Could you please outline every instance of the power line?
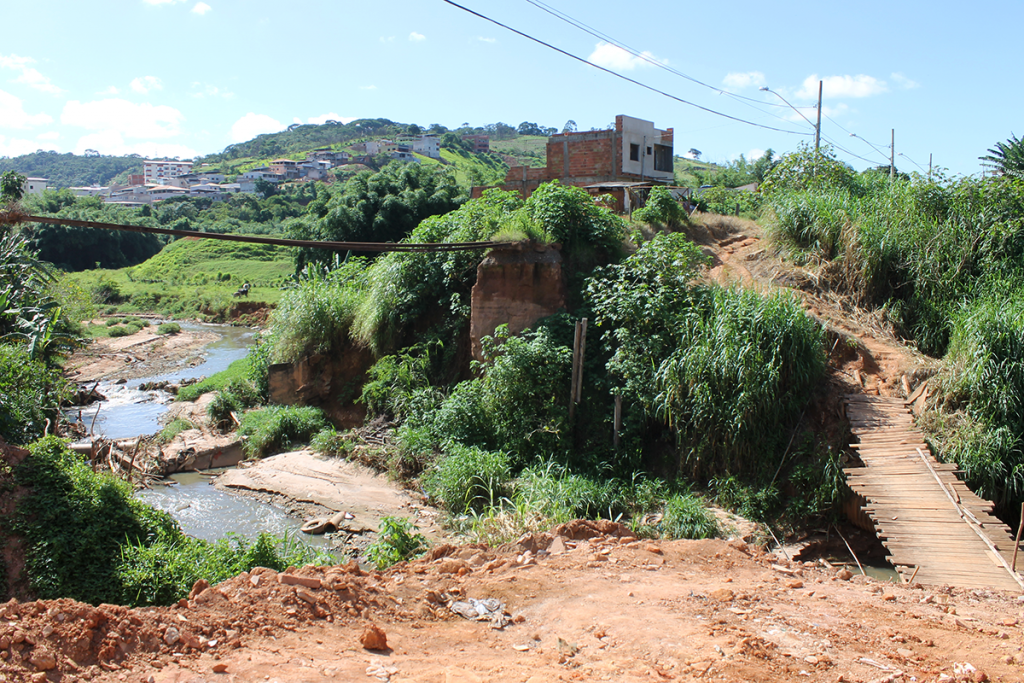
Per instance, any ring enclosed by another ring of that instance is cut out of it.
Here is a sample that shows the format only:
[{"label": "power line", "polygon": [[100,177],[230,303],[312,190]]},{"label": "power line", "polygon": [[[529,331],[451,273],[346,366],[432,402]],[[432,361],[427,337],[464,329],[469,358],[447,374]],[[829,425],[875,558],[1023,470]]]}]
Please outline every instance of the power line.
[{"label": "power line", "polygon": [[757,123],[729,115],[686,100],[659,89],[623,75],[585,59],[489,17],[450,0],[441,0],[446,3],[534,42],[553,50],[570,58],[593,67],[611,75],[676,101],[712,114],[745,124],[778,132],[800,135],[807,135],[808,133],[783,129]]},{"label": "power line", "polygon": [[77,220],[64,218],[35,216],[9,211],[0,213],[0,225],[31,222],[165,235],[273,245],[278,246],[315,248],[339,251],[382,252],[440,252],[463,251],[490,248],[511,244],[506,242],[388,243],[317,241],[262,237],[249,235],[211,233],[186,230],[181,230]]}]

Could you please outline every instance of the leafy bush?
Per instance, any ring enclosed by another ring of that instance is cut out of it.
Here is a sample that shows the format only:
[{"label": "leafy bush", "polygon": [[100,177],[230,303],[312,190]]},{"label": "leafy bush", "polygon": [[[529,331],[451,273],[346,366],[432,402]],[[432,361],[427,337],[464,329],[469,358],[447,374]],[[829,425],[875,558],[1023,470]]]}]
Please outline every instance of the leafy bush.
[{"label": "leafy bush", "polygon": [[474,447],[456,445],[451,446],[446,453],[422,478],[423,489],[434,499],[440,502],[447,510],[458,514],[470,509],[479,509],[494,505],[510,492],[508,486],[511,479],[509,456],[501,451],[489,451]]},{"label": "leafy bush", "polygon": [[425,537],[414,530],[414,526],[408,519],[386,516],[381,519],[378,539],[367,548],[366,555],[367,559],[375,565],[378,570],[383,570],[399,562],[410,559],[424,550],[428,545]]},{"label": "leafy bush", "polygon": [[181,330],[180,324],[173,322],[169,322],[160,324],[157,329],[157,333],[161,335],[178,334]]},{"label": "leafy bush", "polygon": [[243,444],[243,449],[248,457],[257,458],[283,451],[296,443],[306,442],[315,434],[326,426],[326,420],[321,410],[313,407],[277,406],[270,406],[262,409],[245,413],[242,417],[239,435],[247,439]]},{"label": "leafy bush", "polygon": [[722,534],[714,514],[708,511],[701,500],[691,494],[676,494],[666,501],[662,520],[659,525],[660,531],[668,538],[702,539],[707,538],[713,538]]},{"label": "leafy bush", "polygon": [[[226,369],[192,385],[183,386],[179,389],[176,400],[181,401],[194,401],[204,394],[213,391],[219,391],[227,389],[237,380],[243,381],[247,380],[252,356],[252,352],[247,356],[231,363]],[[259,394],[254,387],[242,391],[246,396]]]},{"label": "leafy bush", "polygon": [[135,606],[150,605],[170,605],[187,596],[192,586],[201,578],[213,585],[256,567],[264,567],[280,572],[291,566],[316,563],[333,562],[333,557],[319,553],[300,542],[293,542],[286,536],[280,540],[262,532],[253,542],[233,535],[213,543],[179,534],[164,534],[151,544],[128,543],[123,546],[121,560],[117,569],[117,576],[127,602]]},{"label": "leafy bush", "polygon": [[56,422],[61,401],[70,396],[72,389],[70,384],[64,379],[60,370],[48,368],[42,361],[32,359],[25,345],[0,344],[0,436],[9,443],[24,444],[42,436],[47,419]]},{"label": "leafy bush", "polygon": [[15,531],[27,540],[26,570],[33,592],[41,599],[68,597],[93,604],[106,603],[119,604],[123,598],[122,584],[118,577],[122,546],[127,543],[153,544],[159,537],[180,534],[176,524],[170,516],[135,499],[130,485],[112,475],[94,472],[85,461],[70,451],[57,437],[46,437],[30,446],[31,455],[19,467],[16,473],[19,484],[30,487],[30,493],[18,509]]},{"label": "leafy bush", "polygon": [[428,347],[414,346],[399,354],[382,357],[368,370],[360,401],[365,404],[370,415],[385,415],[402,422],[409,414],[411,409],[410,403],[416,391],[430,386],[429,374],[431,369],[431,361]]},{"label": "leafy bush", "polygon": [[342,434],[337,432],[331,425],[322,429],[315,434],[310,441],[310,448],[321,455],[330,456],[344,456],[351,450],[350,441]]},{"label": "leafy bush", "polygon": [[630,504],[627,492],[614,480],[600,480],[571,472],[563,466],[551,462],[532,466],[522,471],[514,483],[516,501],[532,508],[555,523],[565,522],[578,518],[615,518],[629,510]]},{"label": "leafy bush", "polygon": [[125,299],[117,282],[104,278],[99,281],[91,290],[91,296],[93,303],[100,305],[122,303]]},{"label": "leafy bush", "polygon": [[634,220],[654,225],[659,225],[674,229],[689,223],[689,217],[683,207],[675,198],[667,188],[660,186],[655,186],[651,190],[645,206],[633,212],[632,216]]}]

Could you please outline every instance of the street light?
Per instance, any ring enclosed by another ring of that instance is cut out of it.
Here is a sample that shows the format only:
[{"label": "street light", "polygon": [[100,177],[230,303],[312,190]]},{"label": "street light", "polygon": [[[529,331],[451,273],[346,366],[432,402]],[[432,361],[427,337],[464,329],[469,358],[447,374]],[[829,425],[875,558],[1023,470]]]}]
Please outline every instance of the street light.
[{"label": "street light", "polygon": [[778,97],[787,105],[797,113],[815,129],[815,151],[817,152],[820,145],[821,115],[822,81],[819,81],[819,95],[817,109],[817,124],[811,121],[798,109],[786,100],[782,95],[766,86],[762,86],[760,90],[766,92],[770,92]]}]

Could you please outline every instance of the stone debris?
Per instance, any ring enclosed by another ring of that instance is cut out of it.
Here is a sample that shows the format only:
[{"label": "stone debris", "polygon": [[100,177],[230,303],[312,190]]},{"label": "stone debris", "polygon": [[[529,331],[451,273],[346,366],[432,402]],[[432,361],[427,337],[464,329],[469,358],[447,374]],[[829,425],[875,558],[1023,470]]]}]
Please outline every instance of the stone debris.
[{"label": "stone debris", "polygon": [[511,620],[511,615],[506,611],[505,604],[495,598],[479,599],[470,598],[462,601],[454,601],[449,604],[449,609],[456,614],[472,621],[490,621],[493,628],[504,628]]},{"label": "stone debris", "polygon": [[373,650],[386,650],[388,647],[386,633],[378,625],[370,622],[360,637],[360,643],[364,649]]}]

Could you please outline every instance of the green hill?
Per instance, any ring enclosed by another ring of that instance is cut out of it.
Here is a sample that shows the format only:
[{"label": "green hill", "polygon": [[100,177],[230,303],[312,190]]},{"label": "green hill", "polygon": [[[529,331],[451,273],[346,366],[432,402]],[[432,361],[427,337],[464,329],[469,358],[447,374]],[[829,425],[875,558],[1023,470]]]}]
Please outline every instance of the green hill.
[{"label": "green hill", "polygon": [[50,186],[61,188],[88,185],[108,185],[119,176],[143,172],[142,159],[138,155],[122,156],[111,156],[95,155],[81,156],[70,153],[60,154],[55,151],[41,151],[12,158],[0,158],[0,173],[14,171],[29,177],[39,177],[48,178]]}]

